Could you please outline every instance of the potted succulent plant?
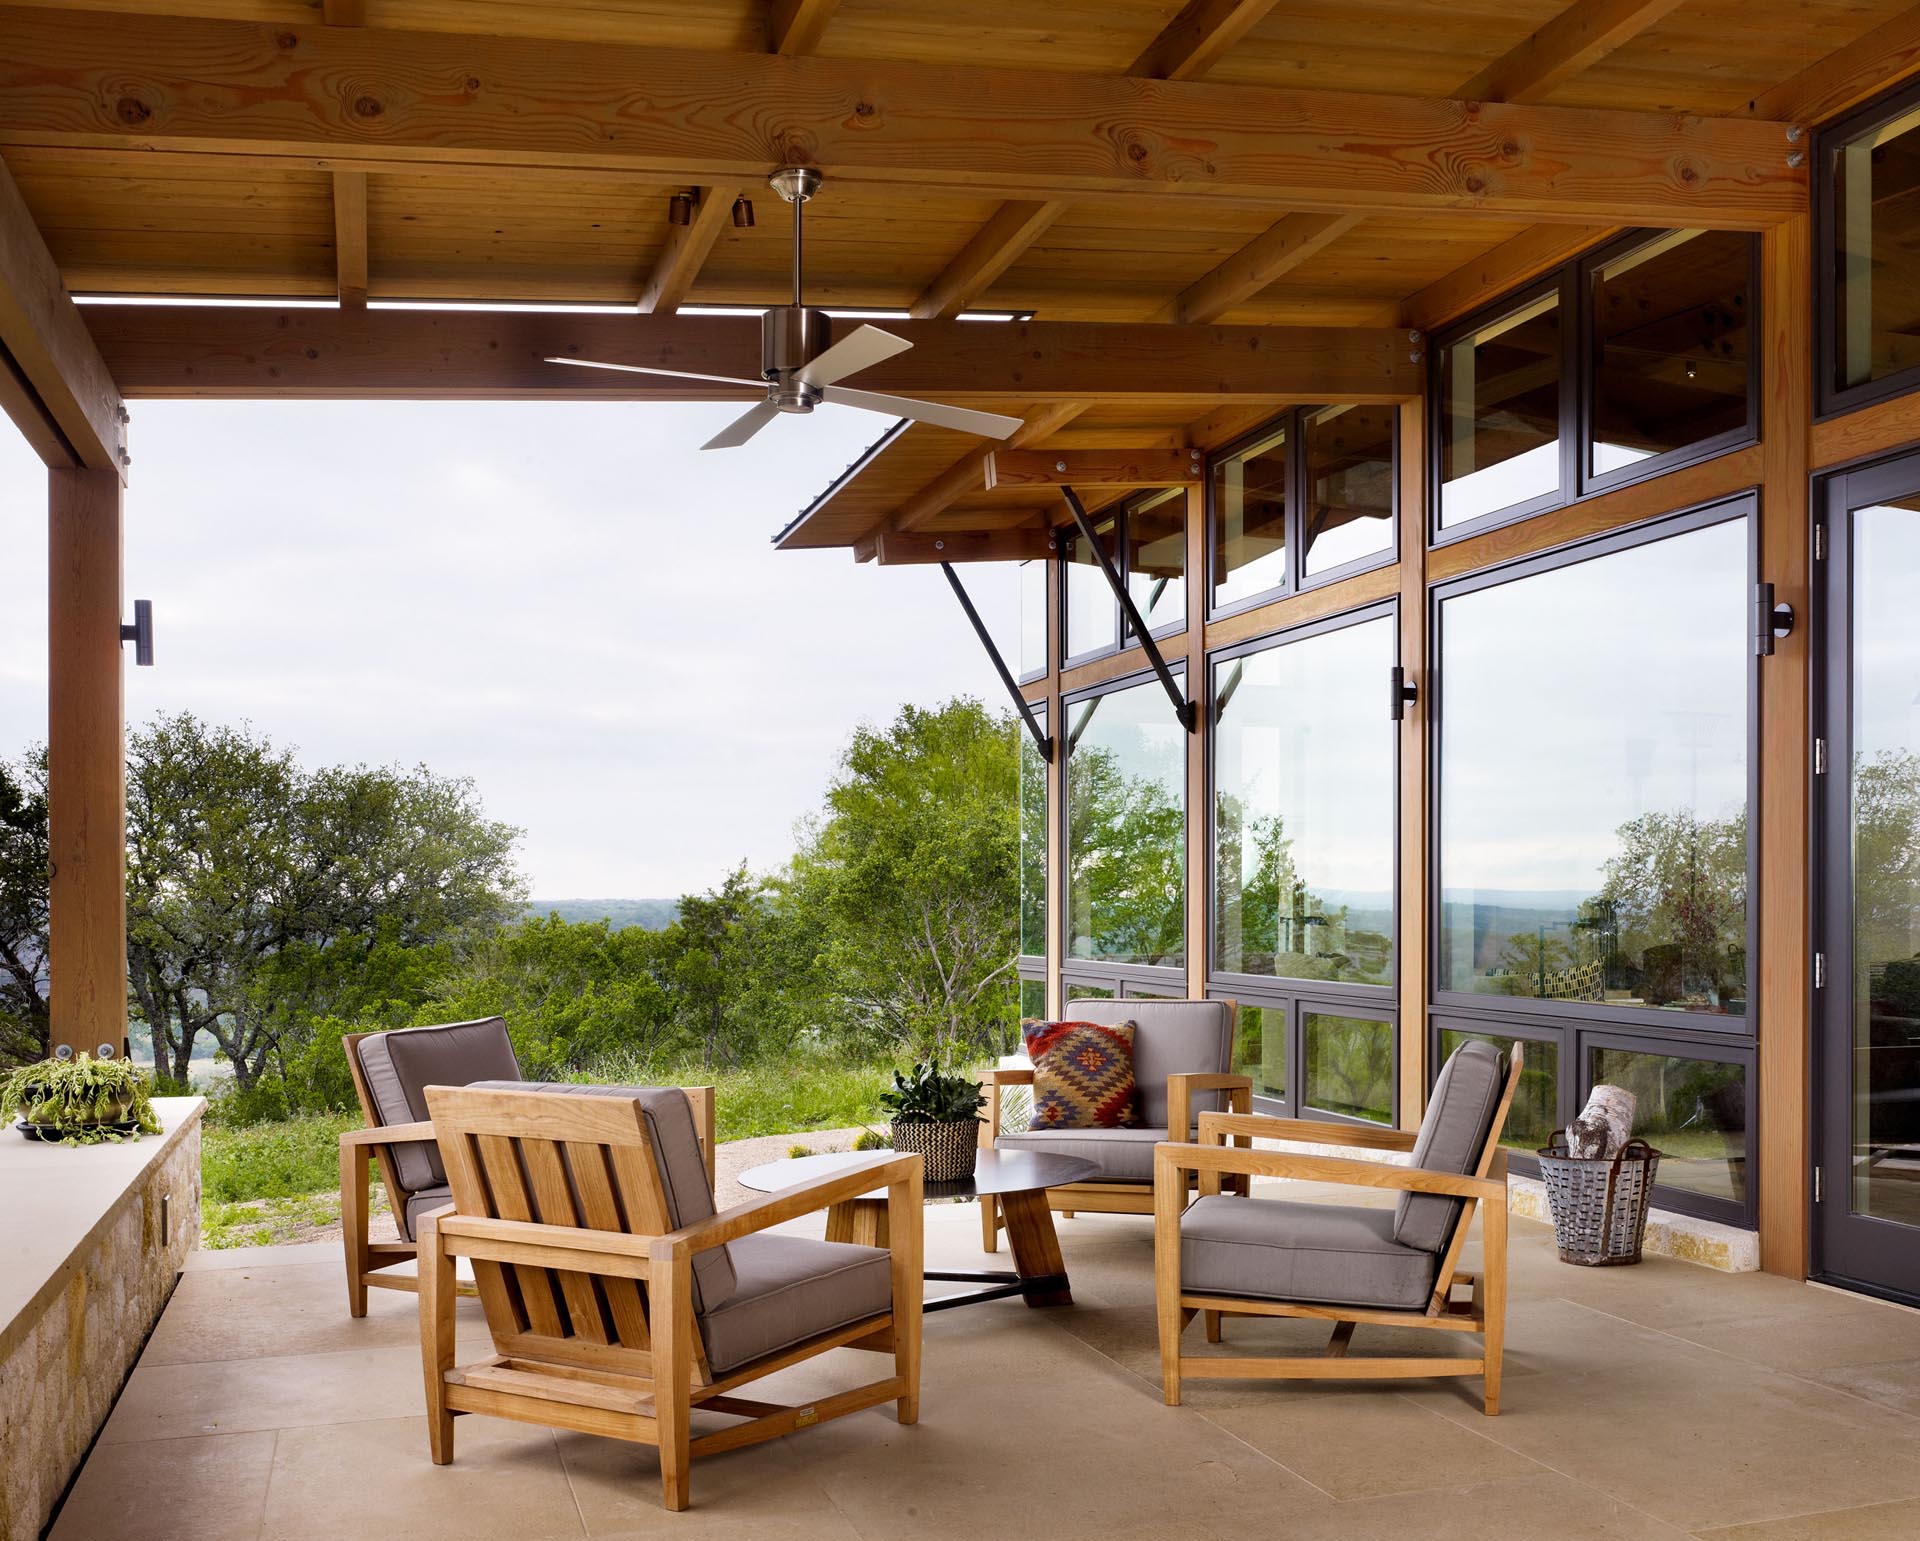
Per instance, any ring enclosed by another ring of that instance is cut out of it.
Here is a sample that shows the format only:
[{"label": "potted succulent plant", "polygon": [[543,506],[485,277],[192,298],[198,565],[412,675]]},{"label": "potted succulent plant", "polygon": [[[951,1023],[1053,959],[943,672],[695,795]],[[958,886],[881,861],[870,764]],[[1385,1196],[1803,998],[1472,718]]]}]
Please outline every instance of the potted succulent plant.
[{"label": "potted succulent plant", "polygon": [[51,1058],[13,1070],[0,1083],[0,1119],[20,1112],[19,1130],[28,1138],[73,1145],[104,1143],[161,1131],[150,1101],[150,1079],[125,1058],[95,1058],[84,1051],[70,1058]]},{"label": "potted succulent plant", "polygon": [[978,1147],[978,1111],[986,1099],[977,1083],[969,1076],[941,1073],[935,1065],[915,1063],[910,1076],[894,1072],[894,1090],[882,1094],[881,1103],[891,1116],[890,1133],[894,1150],[922,1154],[927,1182],[952,1182],[972,1176]]}]

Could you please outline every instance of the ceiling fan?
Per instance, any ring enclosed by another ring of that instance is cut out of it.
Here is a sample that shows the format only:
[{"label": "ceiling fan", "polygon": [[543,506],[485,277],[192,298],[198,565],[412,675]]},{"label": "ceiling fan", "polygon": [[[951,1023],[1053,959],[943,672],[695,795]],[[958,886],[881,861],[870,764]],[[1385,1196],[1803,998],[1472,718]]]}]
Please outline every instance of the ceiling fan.
[{"label": "ceiling fan", "polygon": [[701,447],[708,450],[743,446],[779,414],[808,414],[821,402],[850,406],[1003,440],[1023,424],[1020,418],[842,386],[838,382],[911,347],[911,343],[870,324],[862,325],[840,341],[827,347],[832,323],[826,312],[802,303],[802,210],[821,184],[821,173],[811,167],[778,170],[768,181],[776,193],[794,206],[792,304],[769,307],[762,317],[762,378],[758,381],[668,369],[559,357],[546,362],[720,383],[763,392],[766,397]]}]

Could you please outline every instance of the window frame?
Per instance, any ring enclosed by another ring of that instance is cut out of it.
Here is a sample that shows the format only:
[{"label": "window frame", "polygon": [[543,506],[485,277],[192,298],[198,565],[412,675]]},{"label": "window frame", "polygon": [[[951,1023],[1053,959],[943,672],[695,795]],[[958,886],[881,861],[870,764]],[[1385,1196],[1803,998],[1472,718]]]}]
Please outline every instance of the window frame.
[{"label": "window frame", "polygon": [[1685,1033],[1676,1026],[1677,1013],[1657,1007],[1612,1007],[1585,1002],[1495,996],[1441,988],[1444,873],[1442,867],[1446,659],[1443,612],[1447,600],[1739,519],[1745,521],[1748,595],[1757,581],[1760,558],[1760,514],[1758,493],[1748,491],[1590,536],[1431,586],[1427,598],[1429,752],[1424,784],[1427,831],[1426,943],[1430,960],[1428,1011],[1520,1020],[1527,1018],[1618,1032],[1645,1031],[1705,1044],[1755,1042],[1758,1030],[1759,857],[1757,814],[1760,804],[1760,657],[1746,649],[1745,727],[1747,800],[1745,1012],[1738,1017],[1688,1012]]},{"label": "window frame", "polygon": [[[1279,1014],[1285,1039],[1283,1047],[1287,1091],[1283,1098],[1253,1091],[1254,1111],[1288,1118],[1368,1129],[1399,1128],[1402,1114],[1400,1078],[1402,1045],[1399,1004],[1396,998],[1378,997],[1365,1003],[1331,995],[1319,990],[1271,989],[1272,981],[1263,981],[1263,988],[1239,988],[1209,979],[1205,999],[1234,1002],[1239,1009],[1252,1008]],[[1389,1073],[1391,1096],[1391,1122],[1386,1124],[1314,1107],[1304,1101],[1305,1063],[1304,1017],[1309,1014],[1339,1016],[1381,1023],[1388,1028],[1392,1045],[1392,1061]]]},{"label": "window frame", "polygon": [[[1049,786],[1044,789],[1045,812],[1042,827],[1048,839],[1041,852],[1042,897],[1042,940],[1050,946],[1056,942],[1055,917],[1052,912],[1052,875],[1049,854],[1054,821],[1051,790]],[[1020,923],[1026,895],[1020,892],[1023,862],[1017,847],[1016,852],[1016,971],[1022,978],[1033,977],[1046,980],[1047,954],[1029,954],[1019,950],[1019,944],[1024,938]],[[1028,753],[1039,754],[1024,727],[1016,721],[1016,752],[1022,765]],[[1048,732],[1049,704],[1045,696],[1027,702],[1043,732]],[[1043,784],[1048,768],[1042,761]],[[1016,805],[1016,815],[1025,812]]]},{"label": "window frame", "polygon": [[[1017,594],[1021,610],[1019,640],[1023,645],[1025,623],[1024,610],[1025,600],[1024,583],[1019,570],[1034,562],[1042,563],[1043,573],[1040,585],[1040,595],[1043,608],[1042,627],[1041,664],[1036,670],[1016,671],[1016,684],[1024,687],[1047,679],[1051,671],[1048,646],[1045,635],[1047,628],[1044,611],[1048,600],[1054,591],[1052,569],[1055,565],[1055,558],[1050,555],[1045,557],[1033,557],[1016,564],[1016,585],[1022,585]],[[1021,651],[1016,651],[1016,664],[1022,655]],[[1062,633],[1064,647],[1064,629]]]},{"label": "window frame", "polygon": [[1359,1006],[1394,1002],[1399,991],[1403,910],[1401,774],[1403,767],[1403,735],[1393,734],[1392,887],[1390,977],[1386,983],[1301,979],[1292,976],[1255,974],[1215,968],[1218,919],[1217,759],[1219,718],[1214,686],[1216,665],[1385,618],[1391,623],[1393,667],[1403,663],[1403,639],[1399,619],[1398,596],[1284,628],[1206,654],[1205,711],[1208,730],[1205,737],[1205,871],[1206,899],[1204,979],[1241,995],[1307,992]]},{"label": "window frame", "polygon": [[[1112,642],[1078,654],[1068,653],[1070,620],[1068,570],[1075,565],[1066,556],[1065,542],[1081,538],[1077,528],[1069,526],[1055,533],[1059,548],[1057,596],[1060,615],[1060,669],[1064,672],[1141,647],[1141,637],[1132,631],[1117,596],[1109,594],[1113,617]],[[1137,504],[1165,492],[1165,488],[1138,489],[1087,515],[1097,535],[1100,524],[1113,521],[1113,563],[1124,589],[1132,578],[1128,523]],[[1187,608],[1183,603],[1177,617],[1147,633],[1156,641],[1183,635],[1187,627]],[[1183,498],[1181,518],[1184,531],[1189,515]],[[1192,583],[1194,575],[1183,573],[1183,583]]]}]

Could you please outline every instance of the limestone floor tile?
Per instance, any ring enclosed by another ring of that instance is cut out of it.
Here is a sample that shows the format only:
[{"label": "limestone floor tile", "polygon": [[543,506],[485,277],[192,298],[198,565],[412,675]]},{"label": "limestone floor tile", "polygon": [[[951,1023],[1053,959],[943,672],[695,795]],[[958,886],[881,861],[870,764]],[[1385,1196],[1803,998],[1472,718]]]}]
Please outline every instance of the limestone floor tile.
[{"label": "limestone floor tile", "polygon": [[583,1536],[585,1529],[549,1429],[472,1416],[456,1419],[454,1461],[446,1467],[431,1464],[425,1417],[287,1429],[278,1435],[264,1513],[263,1536],[290,1541],[374,1534],[423,1540],[471,1541],[495,1537],[534,1541]]},{"label": "limestone floor tile", "polygon": [[[1833,1388],[1879,1404],[1916,1420],[1920,1420],[1920,1359],[1905,1359],[1882,1363],[1848,1364],[1807,1371],[1809,1377]],[[1905,1425],[1909,1437],[1920,1437],[1920,1421]],[[1889,1434],[1896,1434],[1897,1425],[1889,1424]]]},{"label": "limestone floor tile", "polygon": [[275,1433],[264,1431],[97,1448],[90,1455],[51,1532],[51,1541],[111,1541],[131,1535],[154,1541],[248,1541],[259,1536],[275,1445]]},{"label": "limestone floor tile", "polygon": [[[105,1445],[197,1435],[395,1418],[422,1414],[425,1392],[418,1345],[317,1354],[136,1366],[99,1439]],[[461,1359],[478,1358],[491,1351],[490,1342],[466,1339],[458,1345]]]},{"label": "limestone floor tile", "polygon": [[1218,1408],[1196,1407],[1202,1416],[1254,1448],[1264,1452],[1338,1501],[1542,1474],[1547,1468],[1471,1428],[1450,1420],[1375,1383],[1274,1382],[1266,1398]]},{"label": "limestone floor tile", "polygon": [[[343,1272],[337,1263],[280,1265],[267,1261],[243,1268],[187,1272],[182,1277],[141,1358],[144,1364],[155,1365],[418,1345],[418,1308],[416,1296],[387,1290],[369,1290],[367,1317],[356,1319],[349,1315]],[[463,1335],[476,1336],[486,1331],[477,1299],[458,1300],[456,1315]]]},{"label": "limestone floor tile", "polygon": [[1839,1303],[1822,1291],[1806,1290],[1804,1309],[1778,1309],[1731,1321],[1676,1324],[1666,1329],[1676,1336],[1766,1367],[1815,1376],[1838,1367],[1871,1365],[1920,1359],[1920,1313],[1865,1303]]},{"label": "limestone floor tile", "polygon": [[[676,1516],[663,1510],[657,1455],[652,1447],[563,1431],[555,1440],[580,1513],[590,1536],[648,1535],[703,1536],[753,1537],[758,1541],[834,1541],[859,1534],[826,1494],[814,1475],[814,1431],[807,1430],[781,1440],[693,1462],[690,1509]],[[876,1422],[869,1434],[881,1435],[880,1421],[892,1427],[891,1411],[869,1411],[849,1417]],[[734,1420],[716,1418],[711,1427],[722,1427]],[[696,1433],[708,1426],[696,1418]]]},{"label": "limestone floor tile", "polygon": [[1920,1499],[1803,1515],[1746,1525],[1706,1529],[1695,1533],[1705,1541],[1909,1541],[1920,1533]]},{"label": "limestone floor tile", "polygon": [[279,1267],[309,1264],[331,1266],[341,1271],[340,1276],[344,1281],[344,1257],[341,1244],[337,1242],[314,1243],[196,1250],[188,1253],[183,1265],[183,1272],[253,1268],[268,1262]]},{"label": "limestone floor tile", "polygon": [[[1543,1473],[1504,1480],[1367,1499],[1289,1516],[1284,1532],[1288,1541],[1514,1541],[1680,1541],[1687,1533],[1631,1506],[1558,1474]],[[1391,1452],[1382,1450],[1379,1457],[1391,1460]]]}]

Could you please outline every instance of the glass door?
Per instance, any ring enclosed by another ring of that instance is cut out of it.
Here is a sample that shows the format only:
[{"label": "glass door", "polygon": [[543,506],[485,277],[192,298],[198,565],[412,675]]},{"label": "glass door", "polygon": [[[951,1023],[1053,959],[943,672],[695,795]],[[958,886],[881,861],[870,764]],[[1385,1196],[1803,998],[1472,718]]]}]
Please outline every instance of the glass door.
[{"label": "glass door", "polygon": [[1820,808],[1822,987],[1816,991],[1817,1124],[1816,1267],[1828,1278],[1907,1299],[1920,1298],[1920,453],[1832,478],[1827,484],[1824,574],[1824,730],[1828,770],[1816,779]]}]

